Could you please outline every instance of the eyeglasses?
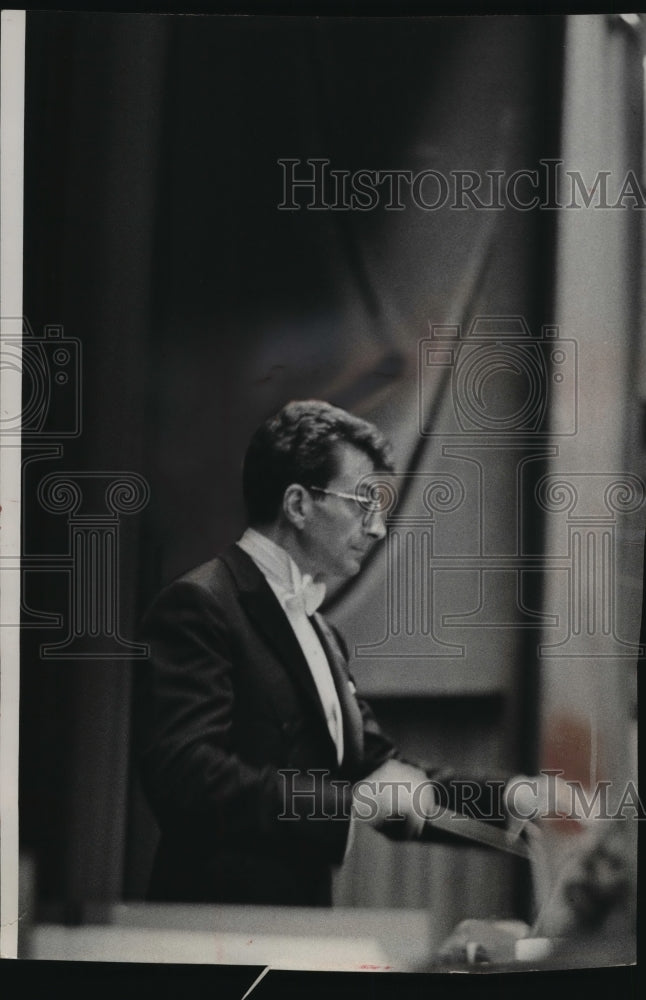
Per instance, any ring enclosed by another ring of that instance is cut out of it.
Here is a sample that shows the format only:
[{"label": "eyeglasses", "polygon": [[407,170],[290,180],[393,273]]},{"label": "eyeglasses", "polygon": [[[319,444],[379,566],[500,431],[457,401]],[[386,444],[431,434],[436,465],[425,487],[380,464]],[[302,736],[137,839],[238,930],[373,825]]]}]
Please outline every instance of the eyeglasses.
[{"label": "eyeglasses", "polygon": [[308,486],[308,490],[352,501],[362,508],[362,522],[364,526],[368,524],[375,515],[384,513],[384,508],[382,504],[379,500],[366,496],[361,496],[344,492],[331,490],[314,486]]}]

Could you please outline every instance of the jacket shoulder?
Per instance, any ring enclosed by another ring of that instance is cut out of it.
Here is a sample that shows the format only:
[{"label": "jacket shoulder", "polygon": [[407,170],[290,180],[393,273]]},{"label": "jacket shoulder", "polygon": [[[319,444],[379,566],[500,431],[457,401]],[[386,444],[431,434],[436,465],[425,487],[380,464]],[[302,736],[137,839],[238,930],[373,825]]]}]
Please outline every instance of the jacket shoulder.
[{"label": "jacket shoulder", "polygon": [[222,606],[235,597],[237,590],[234,579],[221,556],[217,556],[189,570],[170,582],[157,593],[147,607],[142,619],[144,625],[153,617],[168,610],[181,607]]},{"label": "jacket shoulder", "polygon": [[236,601],[241,591],[254,590],[264,579],[250,557],[234,543],[215,557],[189,570],[166,585],[152,602],[151,609],[183,595],[187,598],[191,596],[205,598],[210,603],[227,603],[232,599]]},{"label": "jacket shoulder", "polygon": [[172,588],[191,586],[211,592],[216,592],[224,586],[231,586],[232,581],[231,575],[220,555],[191,569],[170,583],[167,587]]}]

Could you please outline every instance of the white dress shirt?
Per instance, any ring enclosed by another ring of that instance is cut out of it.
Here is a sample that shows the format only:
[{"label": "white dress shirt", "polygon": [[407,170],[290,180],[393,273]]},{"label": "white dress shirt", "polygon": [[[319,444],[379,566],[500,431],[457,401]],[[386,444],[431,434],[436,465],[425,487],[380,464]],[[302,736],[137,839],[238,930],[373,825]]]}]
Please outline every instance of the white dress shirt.
[{"label": "white dress shirt", "polygon": [[338,697],[326,654],[305,609],[307,604],[309,615],[314,612],[325,596],[324,584],[315,584],[309,574],[302,575],[297,565],[284,549],[253,528],[248,528],[237,543],[250,557],[263,575],[282,606],[302,650],[308,665],[322,704],[330,733],[337,749],[337,762],[341,764],[344,753],[343,720]]}]

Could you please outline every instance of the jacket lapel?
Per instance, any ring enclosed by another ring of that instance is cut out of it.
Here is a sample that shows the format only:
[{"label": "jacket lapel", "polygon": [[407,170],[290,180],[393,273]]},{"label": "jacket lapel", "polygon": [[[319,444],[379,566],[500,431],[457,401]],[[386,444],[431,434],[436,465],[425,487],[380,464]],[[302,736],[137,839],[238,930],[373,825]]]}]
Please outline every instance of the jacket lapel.
[{"label": "jacket lapel", "polygon": [[311,672],[300,645],[278,600],[265,578],[253,561],[238,545],[231,545],[221,556],[234,578],[238,588],[240,603],[254,626],[269,644],[285,669],[318,715],[333,748],[334,743],[330,735],[324,711]]},{"label": "jacket lapel", "polygon": [[342,711],[344,736],[344,765],[351,768],[363,759],[363,718],[355,696],[350,686],[346,665],[346,659],[333,632],[321,614],[315,613],[311,620],[318,634],[328,660]]}]

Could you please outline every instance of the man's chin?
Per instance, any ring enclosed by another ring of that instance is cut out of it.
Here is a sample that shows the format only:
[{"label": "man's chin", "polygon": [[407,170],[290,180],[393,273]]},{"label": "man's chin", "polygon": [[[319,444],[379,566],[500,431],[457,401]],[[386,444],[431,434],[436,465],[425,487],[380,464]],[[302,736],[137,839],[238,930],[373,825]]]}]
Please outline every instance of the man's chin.
[{"label": "man's chin", "polygon": [[361,555],[349,552],[343,567],[343,578],[346,581],[355,576],[360,572],[363,560]]}]

